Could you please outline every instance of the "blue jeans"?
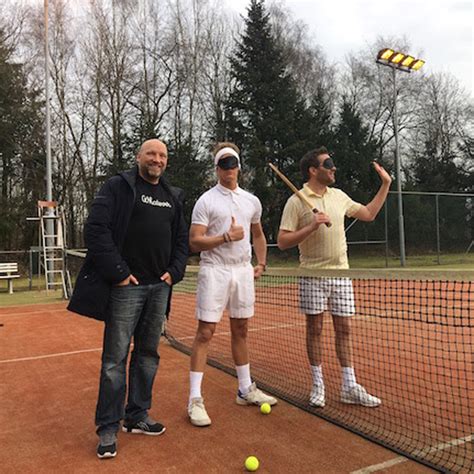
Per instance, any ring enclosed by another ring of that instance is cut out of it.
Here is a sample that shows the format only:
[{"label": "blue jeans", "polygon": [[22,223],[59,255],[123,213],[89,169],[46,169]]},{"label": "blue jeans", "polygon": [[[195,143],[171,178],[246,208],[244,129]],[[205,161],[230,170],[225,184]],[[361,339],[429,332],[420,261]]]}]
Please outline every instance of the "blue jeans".
[{"label": "blue jeans", "polygon": [[[165,318],[170,288],[164,281],[160,283],[140,286],[130,285],[122,287],[113,287],[109,303],[109,315],[105,325],[99,393],[95,420],[98,435],[102,432],[118,432],[122,418],[129,424],[144,420],[151,405],[153,384],[159,363],[158,346]],[[126,391],[126,366],[132,335],[134,340],[134,345],[129,368],[129,381],[127,405],[124,410]]]}]

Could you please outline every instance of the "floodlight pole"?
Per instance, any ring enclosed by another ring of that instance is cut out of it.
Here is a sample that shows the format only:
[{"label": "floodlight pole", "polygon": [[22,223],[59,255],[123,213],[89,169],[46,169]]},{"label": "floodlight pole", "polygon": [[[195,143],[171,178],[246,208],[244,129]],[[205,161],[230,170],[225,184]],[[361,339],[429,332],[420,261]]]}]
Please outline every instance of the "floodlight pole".
[{"label": "floodlight pole", "polygon": [[[45,83],[46,121],[45,125],[46,145],[46,201],[53,201],[52,184],[52,167],[51,144],[50,136],[51,132],[50,103],[49,78],[50,73],[49,64],[49,49],[48,45],[49,41],[48,14],[48,0],[44,0],[44,20],[45,36],[44,43],[45,65]],[[55,232],[55,223],[53,217],[55,212],[52,208],[48,208],[46,215],[51,217],[46,219],[46,232],[45,245],[52,248],[55,244],[54,238]],[[53,260],[45,260],[45,271],[47,283],[47,290],[50,283],[54,282],[54,270],[55,268]]]},{"label": "floodlight pole", "polygon": [[46,200],[52,201],[52,166],[51,149],[50,136],[51,132],[50,127],[51,127],[50,110],[49,81],[49,59],[48,36],[48,0],[44,0],[44,14],[45,36],[44,44],[45,64],[45,84],[46,118],[45,130],[46,136]]},{"label": "floodlight pole", "polygon": [[395,158],[397,182],[398,217],[399,231],[400,262],[402,267],[406,265],[405,242],[404,220],[403,209],[402,187],[401,184],[401,167],[399,147],[398,126],[397,101],[396,67],[391,67],[393,75],[393,120],[394,126],[395,148]]},{"label": "floodlight pole", "polygon": [[399,231],[400,262],[402,267],[406,265],[405,244],[405,238],[402,194],[401,175],[401,164],[399,146],[399,130],[397,108],[397,93],[396,70],[400,70],[405,72],[418,71],[426,61],[420,59],[416,59],[412,56],[404,53],[398,52],[390,48],[384,48],[378,52],[376,63],[391,67],[393,78],[393,119],[395,143],[395,158],[397,181],[398,215]]}]

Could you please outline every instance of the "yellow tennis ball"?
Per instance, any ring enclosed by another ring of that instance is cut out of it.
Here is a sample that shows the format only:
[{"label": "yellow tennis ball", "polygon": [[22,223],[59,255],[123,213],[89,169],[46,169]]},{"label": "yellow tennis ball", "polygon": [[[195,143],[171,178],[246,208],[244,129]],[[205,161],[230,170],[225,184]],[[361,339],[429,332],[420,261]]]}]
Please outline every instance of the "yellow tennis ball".
[{"label": "yellow tennis ball", "polygon": [[258,470],[259,466],[259,461],[257,457],[253,456],[249,456],[245,461],[245,467],[247,470],[248,471],[253,472]]},{"label": "yellow tennis ball", "polygon": [[269,403],[263,403],[260,408],[261,413],[266,415],[271,413],[271,407]]}]

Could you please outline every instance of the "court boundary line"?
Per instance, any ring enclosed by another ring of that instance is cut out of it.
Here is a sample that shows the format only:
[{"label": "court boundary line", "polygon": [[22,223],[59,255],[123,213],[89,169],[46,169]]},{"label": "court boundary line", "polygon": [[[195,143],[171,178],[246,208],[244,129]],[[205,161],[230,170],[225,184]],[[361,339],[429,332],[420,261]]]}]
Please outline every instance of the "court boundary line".
[{"label": "court boundary line", "polygon": [[396,457],[384,462],[368,466],[355,471],[351,471],[351,474],[367,474],[375,472],[386,469],[393,466],[406,462],[411,461],[410,459],[402,456],[398,456]]},{"label": "court boundary line", "polygon": [[35,360],[39,360],[43,359],[56,357],[86,353],[93,352],[102,351],[102,348],[96,348],[92,349],[87,349],[75,351],[65,352],[52,354],[48,354],[39,356],[34,356],[21,358],[0,360],[0,364],[10,363],[15,362],[19,362]]},{"label": "court boundary line", "polygon": [[[466,444],[474,440],[474,435],[469,435],[467,436],[450,440],[442,443],[415,451],[411,454],[416,457],[421,457],[461,445]],[[362,468],[352,472],[349,474],[367,474],[380,471],[389,467],[405,462],[410,461],[410,458],[402,456],[398,456],[387,461]]]}]

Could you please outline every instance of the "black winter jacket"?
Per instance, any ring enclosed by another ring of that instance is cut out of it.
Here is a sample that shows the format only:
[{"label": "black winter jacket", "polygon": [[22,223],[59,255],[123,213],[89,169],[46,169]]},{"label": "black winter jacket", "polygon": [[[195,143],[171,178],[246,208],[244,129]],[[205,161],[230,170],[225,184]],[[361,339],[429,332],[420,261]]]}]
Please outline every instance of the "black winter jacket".
[{"label": "black winter jacket", "polygon": [[[122,257],[121,253],[135,201],[138,168],[136,165],[133,169],[119,174],[109,179],[102,187],[92,204],[84,231],[85,243],[88,250],[84,264],[79,273],[71,299],[68,306],[68,310],[86,316],[105,321],[107,317],[107,309],[110,292],[112,286],[122,281],[130,275],[129,267]],[[174,285],[183,279],[188,255],[188,229],[184,219],[183,210],[184,191],[179,188],[171,186],[162,177],[160,181],[171,196],[176,207],[176,211],[173,223],[173,230],[171,258],[166,271],[170,273]],[[169,299],[167,314],[171,306]]]}]

